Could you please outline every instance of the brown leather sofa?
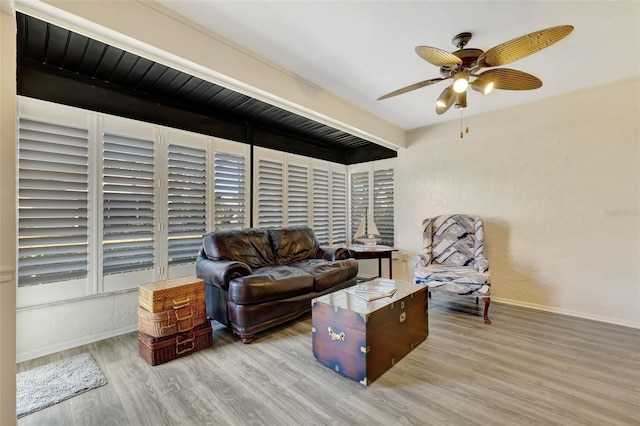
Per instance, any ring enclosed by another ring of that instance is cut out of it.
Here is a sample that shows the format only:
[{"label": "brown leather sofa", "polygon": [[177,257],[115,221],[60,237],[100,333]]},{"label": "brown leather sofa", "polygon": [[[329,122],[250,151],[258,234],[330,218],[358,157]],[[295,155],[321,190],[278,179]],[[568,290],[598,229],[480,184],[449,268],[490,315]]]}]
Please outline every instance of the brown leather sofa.
[{"label": "brown leather sofa", "polygon": [[197,276],[205,281],[205,294],[207,315],[230,328],[239,335],[243,343],[250,343],[257,333],[295,318],[310,311],[312,298],[347,287],[355,285],[358,265],[355,259],[351,258],[349,250],[335,247],[320,247],[314,232],[309,227],[291,227],[267,229],[248,228],[243,230],[214,232],[206,234],[196,264]]}]

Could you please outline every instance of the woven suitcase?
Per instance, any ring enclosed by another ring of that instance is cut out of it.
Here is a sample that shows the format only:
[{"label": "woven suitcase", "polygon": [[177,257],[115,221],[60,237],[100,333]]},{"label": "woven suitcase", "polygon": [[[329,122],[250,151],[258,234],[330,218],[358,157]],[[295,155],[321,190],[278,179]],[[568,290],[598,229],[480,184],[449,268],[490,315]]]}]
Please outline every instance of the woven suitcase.
[{"label": "woven suitcase", "polygon": [[138,330],[142,333],[154,337],[163,337],[172,335],[178,333],[184,333],[205,322],[206,318],[206,309],[204,301],[198,301],[193,303],[187,302],[183,304],[175,306],[171,309],[155,313],[150,312],[140,306],[138,310]]},{"label": "woven suitcase", "polygon": [[138,334],[139,352],[140,356],[152,366],[158,365],[187,355],[197,351],[211,347],[213,342],[212,329],[210,322],[206,322],[185,333],[181,333],[171,336],[159,338],[152,337],[139,332]]},{"label": "woven suitcase", "polygon": [[204,301],[204,280],[194,277],[181,277],[177,278],[153,282],[140,285],[139,290],[139,305],[149,312],[155,313],[171,309],[175,306],[188,302],[192,303],[200,301]]}]

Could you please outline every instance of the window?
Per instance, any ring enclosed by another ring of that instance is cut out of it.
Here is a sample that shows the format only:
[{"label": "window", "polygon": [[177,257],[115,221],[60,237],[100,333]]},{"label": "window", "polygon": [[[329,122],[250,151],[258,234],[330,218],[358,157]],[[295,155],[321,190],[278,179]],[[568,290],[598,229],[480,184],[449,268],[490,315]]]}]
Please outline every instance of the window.
[{"label": "window", "polygon": [[290,163],[287,166],[288,171],[287,178],[288,189],[287,194],[288,226],[303,226],[309,224],[309,210],[308,177],[308,167],[305,165]]},{"label": "window", "polygon": [[258,192],[257,196],[258,206],[257,223],[260,228],[282,227],[287,222],[283,219],[284,209],[283,178],[283,166],[282,162],[272,161],[261,157],[258,161]]},{"label": "window", "polygon": [[194,273],[194,265],[204,232],[217,229],[238,229],[248,226],[248,192],[246,163],[250,153],[247,145],[218,139],[36,100],[18,97],[19,122],[18,147],[18,288],[17,305],[21,307],[134,288],[145,282]]},{"label": "window", "polygon": [[154,266],[154,235],[155,219],[154,214],[156,181],[155,176],[154,139],[145,139],[105,132],[103,136],[103,186],[102,190],[103,206],[103,275],[144,270],[151,270]]},{"label": "window", "polygon": [[207,156],[206,149],[179,145],[170,143],[168,147],[168,260],[169,266],[193,263],[194,253],[197,253],[202,243],[202,238],[207,230],[207,185],[206,164]]},{"label": "window", "polygon": [[351,236],[352,238],[366,214],[369,207],[369,172],[367,171],[361,172],[351,173],[350,178],[350,189],[351,193],[350,197],[351,203]]},{"label": "window", "polygon": [[16,266],[18,286],[16,296],[17,307],[30,306],[84,296],[93,293],[96,285],[92,278],[95,267],[95,248],[91,239],[97,230],[91,209],[95,199],[95,180],[91,174],[92,163],[96,134],[96,117],[80,110],[19,97],[18,106],[17,171],[18,241]]},{"label": "window", "polygon": [[374,170],[373,187],[373,202],[374,220],[380,233],[381,243],[387,245],[394,246],[394,168]]},{"label": "window", "polygon": [[88,197],[89,185],[88,162],[89,142],[87,129],[35,120],[19,118],[18,158],[19,182],[18,195],[19,218],[18,233],[18,287],[45,283],[86,279],[88,272]]},{"label": "window", "polygon": [[253,198],[258,201],[254,207],[254,213],[258,220],[257,227],[298,226],[311,226],[321,245],[331,245],[346,242],[347,217],[346,166],[257,147],[254,150],[254,163],[257,170],[254,185],[256,192]]},{"label": "window", "polygon": [[246,169],[245,165],[246,161],[245,155],[230,153],[217,149],[214,153],[214,169],[215,201],[214,218],[215,222],[214,227],[215,230],[226,230],[241,229],[247,226],[247,209],[246,200],[247,196],[246,185]]},{"label": "window", "polygon": [[[252,164],[248,163],[252,147],[248,145],[26,98],[18,97],[19,120],[18,131],[18,306],[28,306],[135,288],[141,283],[194,273],[194,264],[205,232],[246,228],[250,223],[249,205],[257,227],[311,226],[322,245],[348,243],[348,196],[350,197],[351,227],[359,221],[367,209],[372,209],[385,242],[393,244],[394,166],[390,162],[352,167],[256,147]],[[250,176],[253,180],[254,195],[249,192]]]},{"label": "window", "polygon": [[330,219],[330,207],[329,180],[329,174],[328,170],[313,168],[313,188],[312,192],[313,202],[313,230],[321,245],[328,245],[330,241],[329,229]]},{"label": "window", "polygon": [[354,165],[349,167],[350,190],[351,231],[351,239],[367,211],[372,211],[374,220],[380,234],[380,244],[394,246],[395,240],[395,159],[388,159],[365,164]]},{"label": "window", "polygon": [[332,187],[331,198],[332,202],[331,207],[331,245],[346,244],[347,240],[347,199],[346,176],[345,172],[332,171],[331,189]]}]

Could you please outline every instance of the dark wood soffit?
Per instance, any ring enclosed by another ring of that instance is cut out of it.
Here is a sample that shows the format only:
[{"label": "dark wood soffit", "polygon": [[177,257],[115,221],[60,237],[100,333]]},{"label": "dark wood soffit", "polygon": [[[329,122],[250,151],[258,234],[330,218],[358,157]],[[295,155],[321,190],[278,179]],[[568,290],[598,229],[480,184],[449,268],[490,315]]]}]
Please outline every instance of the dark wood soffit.
[{"label": "dark wood soffit", "polygon": [[[347,165],[396,157],[396,152],[372,143],[357,148],[341,149],[327,145],[299,135],[292,135],[286,132],[261,123],[249,123],[241,117],[235,117],[218,111],[214,117],[208,110],[133,91],[111,84],[57,68],[47,66],[28,59],[18,58],[18,94],[25,96],[104,113],[217,137]],[[254,131],[247,133],[247,127],[252,127]],[[252,134],[251,140],[247,140],[247,134]]]},{"label": "dark wood soffit", "polygon": [[167,105],[165,100],[134,96],[130,91],[121,90],[116,87],[105,87],[102,81],[86,81],[90,78],[57,69],[45,70],[38,64],[23,64],[30,61],[19,60],[17,93],[21,95],[108,114],[199,133],[245,143],[245,123],[238,121],[224,120]]},{"label": "dark wood soffit", "polygon": [[29,16],[17,12],[18,30],[17,34],[18,94],[26,96],[204,134],[264,147],[344,164],[351,164],[395,157],[396,152],[335,128],[323,124],[166,66]]}]

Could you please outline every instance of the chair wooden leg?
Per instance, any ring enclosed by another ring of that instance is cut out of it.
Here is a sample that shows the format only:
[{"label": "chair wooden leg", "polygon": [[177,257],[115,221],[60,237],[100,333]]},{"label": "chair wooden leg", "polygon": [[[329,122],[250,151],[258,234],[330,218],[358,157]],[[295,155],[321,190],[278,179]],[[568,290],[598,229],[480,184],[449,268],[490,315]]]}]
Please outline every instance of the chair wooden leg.
[{"label": "chair wooden leg", "polygon": [[484,297],[482,298],[485,304],[484,307],[484,320],[485,324],[491,324],[491,321],[488,316],[488,312],[491,300],[490,297]]}]

